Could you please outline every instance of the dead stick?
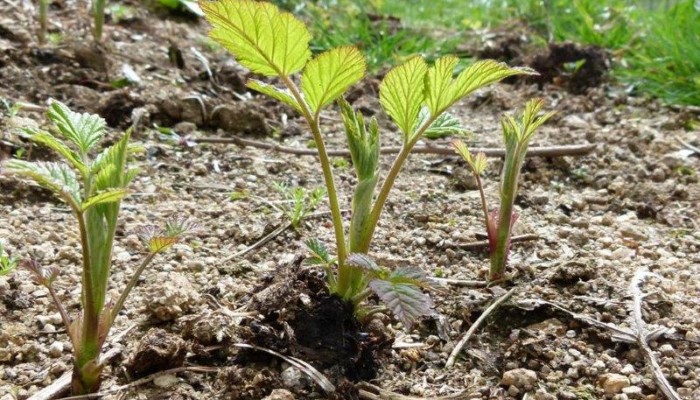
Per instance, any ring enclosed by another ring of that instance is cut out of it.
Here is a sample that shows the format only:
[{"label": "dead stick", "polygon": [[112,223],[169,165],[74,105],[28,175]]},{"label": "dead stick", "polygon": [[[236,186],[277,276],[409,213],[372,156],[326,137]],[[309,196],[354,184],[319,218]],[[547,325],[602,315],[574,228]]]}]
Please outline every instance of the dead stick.
[{"label": "dead stick", "polygon": [[160,371],[124,385],[115,387],[96,393],[66,397],[58,400],[80,400],[96,398],[115,393],[138,386],[148,383],[161,376],[170,374],[174,374],[182,372],[187,372],[210,373],[217,372],[221,369],[217,367],[197,366],[187,366],[183,367],[179,367],[166,370]]},{"label": "dead stick", "polygon": [[492,312],[513,295],[517,287],[514,287],[505,294],[491,304],[472,325],[452,351],[445,366],[447,368],[451,368],[454,364],[457,356],[473,334]]},{"label": "dead stick", "polygon": [[662,393],[670,400],[681,400],[679,396],[663,374],[661,368],[656,359],[648,343],[648,337],[654,333],[647,333],[646,325],[642,315],[642,304],[644,296],[640,288],[641,283],[650,273],[644,270],[640,270],[635,273],[630,286],[630,291],[633,296],[633,315],[636,328],[635,336],[638,344],[643,353],[648,365],[657,384]]},{"label": "dead stick", "polygon": [[[301,155],[314,156],[318,155],[317,150],[285,146],[235,137],[226,138],[216,137],[210,138],[198,138],[188,139],[196,143],[236,144],[243,147],[247,146],[296,155]],[[591,153],[595,148],[597,144],[580,144],[576,145],[571,145],[534,147],[530,147],[527,152],[527,156],[557,157],[564,156],[581,156]],[[426,146],[415,146],[411,152],[419,154],[456,155],[455,150],[450,146],[424,145]],[[489,157],[504,157],[505,153],[505,149],[501,148],[473,148],[469,150],[474,154],[482,152]],[[332,149],[327,152],[329,156],[346,157],[350,157],[350,150],[345,150]],[[385,147],[380,149],[381,154],[396,154],[401,151],[401,147]]]},{"label": "dead stick", "polygon": [[[477,241],[465,243],[459,243],[447,244],[443,247],[453,247],[462,249],[467,250],[477,250],[489,247],[489,240],[483,240],[481,241]],[[511,243],[515,243],[539,240],[541,236],[534,234],[526,234],[522,235],[514,236],[511,239]]]},{"label": "dead stick", "polygon": [[[360,399],[367,400],[424,400],[427,398],[411,396],[408,396],[396,393],[383,389],[375,385],[363,381],[356,384],[356,387],[359,389]],[[457,394],[439,397],[430,397],[431,400],[464,400],[468,399],[468,392],[462,392]]]},{"label": "dead stick", "polygon": [[[244,249],[225,258],[222,262],[227,262],[240,257],[248,253],[261,247],[274,238],[289,228],[294,225],[290,222],[289,223],[281,225],[271,232],[250,246]],[[330,211],[321,211],[304,216],[304,218],[314,218],[320,216],[324,216],[330,214]],[[346,210],[342,211],[346,213]]]}]

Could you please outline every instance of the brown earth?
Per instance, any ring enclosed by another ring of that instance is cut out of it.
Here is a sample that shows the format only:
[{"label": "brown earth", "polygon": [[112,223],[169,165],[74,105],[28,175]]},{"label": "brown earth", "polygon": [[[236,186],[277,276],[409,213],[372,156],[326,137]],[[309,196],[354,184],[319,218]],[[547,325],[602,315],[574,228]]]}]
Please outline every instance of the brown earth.
[{"label": "brown earth", "polygon": [[[131,17],[108,21],[104,47],[89,46],[86,18],[74,19],[78,5],[69,1],[52,2],[50,31],[63,35],[63,43],[41,47],[35,43],[30,15],[9,1],[0,6],[0,95],[7,103],[31,103],[15,115],[4,109],[0,127],[0,154],[11,155],[24,148],[24,157],[43,160],[52,156],[14,135],[13,126],[47,125],[42,110],[49,98],[59,99],[77,110],[100,113],[114,129],[108,141],[113,141],[119,131],[138,122],[133,139],[146,148],[136,161],[142,170],[124,207],[114,254],[112,296],[124,285],[145,252],[134,233],[139,226],[163,223],[172,216],[189,216],[206,228],[187,244],[179,244],[147,270],[115,325],[105,350],[120,350],[105,370],[105,391],[165,368],[190,367],[106,394],[107,399],[267,399],[358,398],[354,381],[367,380],[388,391],[427,398],[460,393],[464,399],[663,399],[637,346],[614,341],[610,330],[573,317],[562,309],[620,327],[632,327],[630,282],[638,270],[654,273],[644,284],[643,317],[649,325],[670,329],[650,344],[663,372],[682,399],[700,399],[700,259],[698,157],[676,139],[699,146],[698,109],[666,106],[651,100],[628,96],[623,88],[603,82],[569,93],[561,82],[492,86],[457,105],[454,111],[473,134],[473,145],[499,147],[498,116],[519,109],[530,97],[541,96],[558,114],[536,137],[534,146],[579,143],[597,143],[596,152],[581,158],[530,158],[524,167],[517,205],[520,216],[515,234],[535,234],[538,240],[514,244],[510,263],[511,281],[504,287],[437,286],[431,291],[437,315],[409,331],[384,314],[361,326],[341,304],[325,294],[315,272],[298,268],[306,237],[333,243],[329,217],[307,218],[297,231],[287,230],[260,249],[230,261],[221,261],[277,228],[285,217],[268,204],[282,201],[272,182],[312,188],[323,184],[315,158],[223,145],[195,145],[161,135],[155,126],[169,127],[182,137],[239,136],[304,148],[312,137],[293,110],[244,89],[249,73],[205,38],[206,24],[191,17],[143,8],[134,1]],[[479,199],[463,163],[455,157],[416,155],[409,160],[388,202],[371,253],[386,267],[417,266],[431,276],[472,281],[483,279],[489,263],[486,253],[462,249],[459,244],[473,241],[483,232]],[[0,400],[25,399],[71,369],[71,346],[45,289],[32,283],[28,271],[21,270],[0,280]],[[67,208],[40,190],[0,174],[0,239],[12,254],[62,268],[55,287],[73,315],[79,311],[79,253],[76,230]],[[339,387],[337,395],[325,395],[312,380],[281,359],[233,345],[249,341],[311,363]],[[385,147],[401,141],[376,100],[376,80],[369,78],[352,93],[355,106],[379,117]],[[464,349],[453,369],[444,365],[456,342],[491,302],[513,286],[516,294],[490,317]],[[348,208],[355,175],[344,159],[334,159],[336,177],[344,208]],[[324,114],[325,138],[330,148],[344,148],[344,138],[336,111]],[[500,160],[493,161],[486,178],[486,195],[495,200]],[[115,84],[130,67],[140,79],[121,89]],[[262,298],[268,288],[285,288],[271,298]],[[392,157],[384,157],[381,168],[387,170]],[[246,194],[234,202],[231,193]]]}]

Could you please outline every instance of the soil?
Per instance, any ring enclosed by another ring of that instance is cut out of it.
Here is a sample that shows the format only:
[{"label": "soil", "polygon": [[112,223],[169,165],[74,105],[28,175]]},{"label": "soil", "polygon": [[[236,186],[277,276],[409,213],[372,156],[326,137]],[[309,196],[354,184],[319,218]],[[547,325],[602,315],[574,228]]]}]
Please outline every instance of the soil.
[{"label": "soil", "polygon": [[[284,223],[284,216],[268,204],[283,200],[272,183],[313,188],[323,184],[316,159],[235,146],[192,144],[185,138],[236,135],[305,148],[312,136],[294,110],[247,91],[243,85],[250,74],[207,39],[204,21],[147,7],[136,1],[117,3],[132,7],[128,18],[108,18],[104,47],[91,46],[82,2],[51,2],[51,32],[62,36],[61,44],[37,46],[31,16],[12,1],[0,4],[0,94],[7,102],[32,104],[13,115],[5,111],[0,122],[0,153],[7,157],[21,149],[29,159],[51,159],[51,155],[16,136],[14,126],[48,126],[42,110],[52,97],[80,111],[100,113],[110,124],[109,143],[124,129],[135,124],[134,140],[146,150],[134,161],[142,170],[124,207],[116,241],[110,295],[116,296],[144,255],[136,229],[186,215],[206,228],[158,259],[144,274],[115,324],[104,350],[118,353],[104,370],[103,390],[114,389],[104,399],[295,399],[359,398],[355,382],[367,379],[384,390],[426,398],[462,393],[464,399],[662,399],[642,353],[635,345],[615,341],[611,331],[576,318],[565,310],[619,327],[633,327],[630,280],[641,269],[653,274],[644,284],[643,318],[651,326],[669,330],[649,343],[662,371],[683,399],[700,399],[700,308],[699,157],[676,139],[699,146],[698,108],[667,106],[645,98],[629,96],[626,90],[602,79],[570,91],[556,78],[538,83],[502,84],[483,89],[453,109],[473,134],[471,145],[500,147],[498,118],[539,95],[559,114],[537,134],[533,146],[596,142],[596,152],[580,158],[530,158],[523,167],[515,234],[535,234],[537,240],[513,244],[508,283],[488,288],[445,284],[430,289],[436,314],[409,330],[386,314],[361,324],[352,317],[346,304],[324,292],[320,272],[300,267],[306,237],[332,243],[332,226],[328,216],[305,219],[297,230],[287,230],[261,248],[229,261],[224,261]],[[387,268],[410,264],[435,277],[482,281],[488,269],[488,254],[460,248],[459,244],[480,239],[483,232],[478,193],[458,157],[414,155],[406,165],[387,204],[370,253]],[[25,399],[71,370],[71,346],[46,290],[32,282],[29,272],[21,269],[0,280],[0,400]],[[13,255],[61,268],[54,287],[72,316],[79,311],[80,254],[75,227],[68,208],[40,189],[0,174],[0,238]],[[369,77],[352,92],[354,105],[380,119],[383,146],[397,146],[401,140],[376,100],[376,78]],[[333,382],[339,392],[329,395],[290,364],[266,353],[234,346],[245,341],[308,362]],[[444,366],[455,344],[490,304],[514,286],[516,293],[479,328],[451,369]],[[348,208],[355,178],[346,160],[333,159],[343,208]],[[323,127],[329,148],[344,148],[344,137],[337,112],[324,113]],[[600,55],[572,44],[551,46],[551,55],[565,64]],[[495,201],[500,162],[494,159],[485,178],[487,197]],[[152,377],[153,372],[172,368],[181,370]],[[387,170],[392,157],[384,157],[380,168]],[[126,74],[134,82],[122,88]],[[562,67],[552,60],[552,72]]]}]

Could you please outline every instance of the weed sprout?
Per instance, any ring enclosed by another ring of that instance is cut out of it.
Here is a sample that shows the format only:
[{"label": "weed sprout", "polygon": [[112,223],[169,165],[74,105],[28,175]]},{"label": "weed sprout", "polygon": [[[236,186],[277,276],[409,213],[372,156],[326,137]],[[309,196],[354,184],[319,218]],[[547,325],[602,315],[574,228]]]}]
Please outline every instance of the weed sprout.
[{"label": "weed sprout", "polygon": [[37,283],[47,288],[61,316],[74,350],[74,367],[72,379],[72,392],[77,395],[93,393],[99,390],[103,365],[100,360],[101,349],[114,322],[129,294],[138,281],[139,277],[155,256],[175,244],[184,233],[195,227],[191,223],[184,221],[169,222],[165,229],[150,229],[143,236],[148,253],[116,301],[108,301],[106,297],[110,272],[113,244],[118,222],[121,200],[128,194],[127,188],[139,170],[128,166],[129,155],[136,149],[129,144],[129,130],[114,144],[93,157],[92,153],[105,134],[105,121],[99,116],[74,112],[58,101],[51,101],[47,115],[56,127],[55,133],[34,129],[24,129],[23,134],[33,142],[49,147],[62,157],[63,162],[31,162],[15,159],[4,164],[7,173],[29,180],[50,191],[68,205],[77,222],[82,252],[82,292],[81,296],[82,316],[72,319],[52,286],[62,271],[55,267],[44,267],[35,260],[26,260],[22,265],[31,271]]}]

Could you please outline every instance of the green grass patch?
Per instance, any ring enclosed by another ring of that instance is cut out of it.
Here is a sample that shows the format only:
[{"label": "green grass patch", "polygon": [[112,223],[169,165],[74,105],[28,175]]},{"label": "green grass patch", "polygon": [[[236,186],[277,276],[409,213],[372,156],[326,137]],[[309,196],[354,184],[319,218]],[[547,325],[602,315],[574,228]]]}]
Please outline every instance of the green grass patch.
[{"label": "green grass patch", "polygon": [[457,53],[458,44],[483,29],[502,27],[518,20],[530,27],[537,43],[570,41],[586,45],[595,45],[611,50],[614,59],[613,76],[626,84],[633,85],[638,92],[656,97],[670,103],[700,105],[700,3],[692,0],[413,0],[408,2],[404,0],[276,0],[277,4],[307,19],[315,39],[311,48],[317,52],[344,45],[356,45],[367,58],[369,69],[375,71],[385,66],[395,65],[414,55],[422,55],[430,60],[447,53]]}]

